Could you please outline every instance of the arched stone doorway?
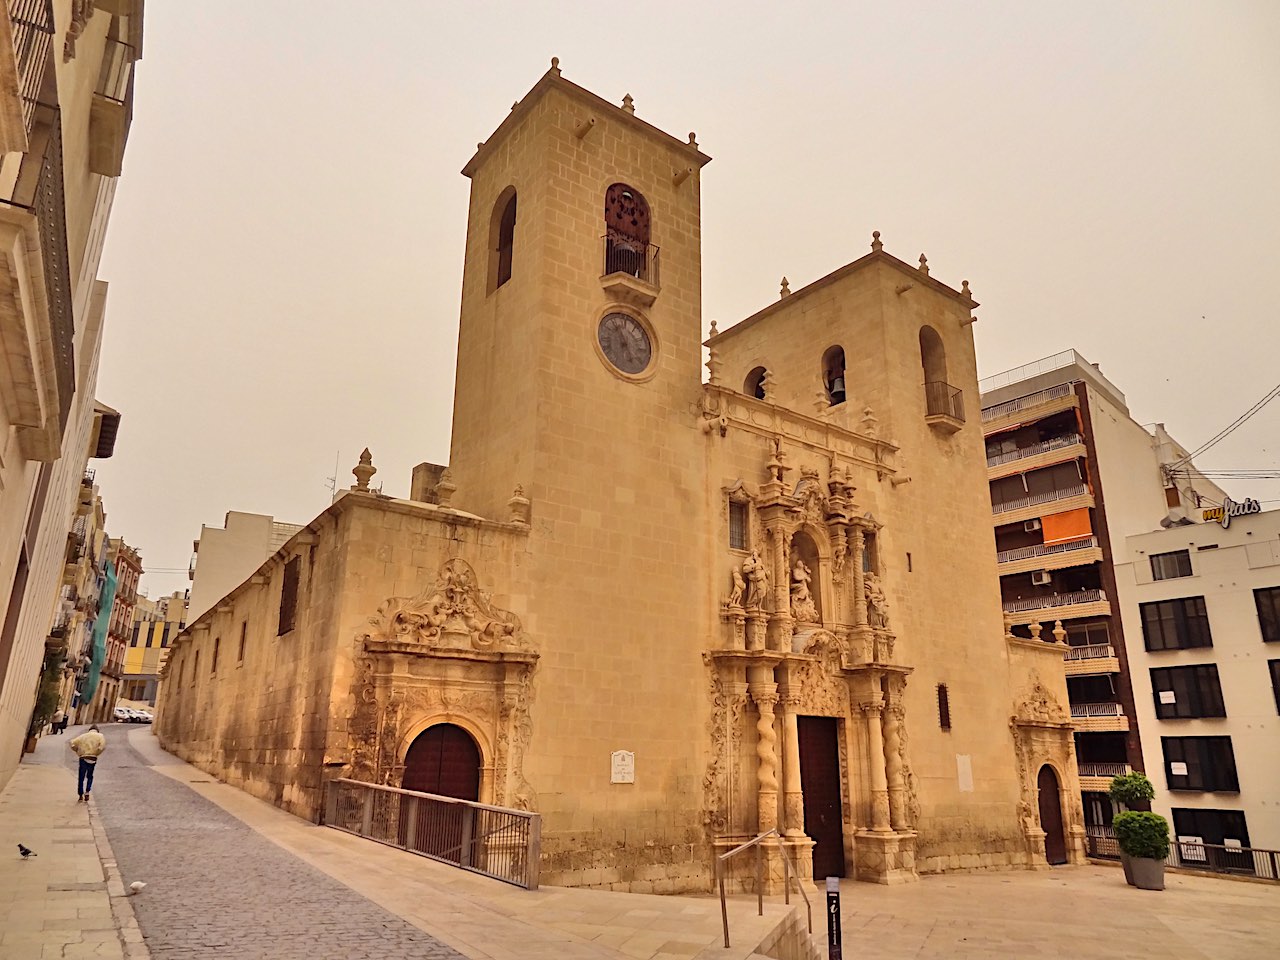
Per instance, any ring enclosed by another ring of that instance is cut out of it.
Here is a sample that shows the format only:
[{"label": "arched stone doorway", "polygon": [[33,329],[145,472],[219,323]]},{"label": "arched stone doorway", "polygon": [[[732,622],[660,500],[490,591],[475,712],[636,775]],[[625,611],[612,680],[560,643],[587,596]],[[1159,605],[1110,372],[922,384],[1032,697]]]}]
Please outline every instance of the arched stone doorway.
[{"label": "arched stone doorway", "polygon": [[455,724],[441,723],[429,727],[415,738],[406,755],[401,788],[478,802],[479,796],[481,765],[480,751],[475,741],[467,731]]},{"label": "arched stone doorway", "polygon": [[[406,789],[464,800],[479,801],[481,755],[475,741],[467,731],[454,724],[442,723],[431,726],[416,737],[406,754],[401,786]],[[464,806],[401,795],[398,837],[399,843],[409,849],[457,862],[468,853],[464,849],[464,825],[469,819]]]},{"label": "arched stone doorway", "polygon": [[1048,864],[1065,864],[1067,860],[1066,845],[1058,779],[1051,765],[1045,764],[1039,771],[1037,782],[1038,800],[1041,829],[1045,832],[1045,856]]}]

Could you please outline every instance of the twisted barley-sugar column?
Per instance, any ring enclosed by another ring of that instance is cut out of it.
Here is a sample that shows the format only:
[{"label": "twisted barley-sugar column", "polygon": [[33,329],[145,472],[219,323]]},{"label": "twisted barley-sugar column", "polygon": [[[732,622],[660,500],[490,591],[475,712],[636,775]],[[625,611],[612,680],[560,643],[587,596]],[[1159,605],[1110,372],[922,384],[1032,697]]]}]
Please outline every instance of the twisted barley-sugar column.
[{"label": "twisted barley-sugar column", "polygon": [[905,783],[902,756],[902,713],[903,707],[900,694],[894,694],[885,711],[883,724],[884,746],[889,811],[892,828],[896,831],[904,831],[908,829],[905,805]]},{"label": "twisted barley-sugar column", "polygon": [[749,686],[749,692],[758,709],[757,729],[758,832],[764,833],[777,827],[777,798],[778,794],[776,736],[774,725],[774,707],[778,701],[777,684],[772,681],[772,669],[767,667],[750,668],[754,676]]},{"label": "twisted barley-sugar column", "polygon": [[880,833],[891,833],[885,754],[881,720],[884,703],[881,699],[862,703],[861,707],[866,718],[869,744],[869,759],[871,786],[871,801],[872,831]]},{"label": "twisted barley-sugar column", "polygon": [[851,559],[853,568],[854,623],[856,627],[865,627],[868,623],[868,617],[864,578],[864,559],[865,539],[864,532],[861,526],[855,526],[853,536],[853,547]]},{"label": "twisted barley-sugar column", "polygon": [[784,709],[783,733],[784,737],[783,774],[785,833],[788,837],[804,837],[804,811],[800,763],[797,711],[801,700],[789,684],[781,689],[781,697]]}]

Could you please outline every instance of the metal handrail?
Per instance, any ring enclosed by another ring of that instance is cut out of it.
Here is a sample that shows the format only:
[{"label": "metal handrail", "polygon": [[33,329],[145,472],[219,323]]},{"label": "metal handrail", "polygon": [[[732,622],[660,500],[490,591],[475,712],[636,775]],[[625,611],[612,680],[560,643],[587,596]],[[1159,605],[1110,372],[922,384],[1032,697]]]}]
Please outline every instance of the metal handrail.
[{"label": "metal handrail", "polygon": [[992,514],[997,515],[1022,509],[1031,506],[1084,495],[1089,492],[1087,486],[1083,483],[1062,488],[1031,494],[1011,500],[992,504]]},{"label": "metal handrail", "polygon": [[783,856],[784,868],[784,904],[789,905],[790,880],[792,875],[796,875],[797,888],[805,901],[809,935],[813,933],[811,903],[787,852],[782,835],[774,828],[726,852],[717,856],[716,870],[720,901],[724,936],[724,946],[727,950],[730,946],[729,928],[724,877],[724,865],[730,858],[747,849],[754,847],[756,851],[755,864],[758,907],[758,915],[763,917],[762,841],[770,837],[775,837],[780,841],[779,849]]},{"label": "metal handrail", "polygon": [[981,413],[981,419],[986,422],[1066,396],[1074,391],[1073,383],[1066,383],[1057,385],[1005,402],[984,408]]},{"label": "metal handrail", "polygon": [[1054,555],[1081,549],[1095,548],[1099,545],[1095,535],[1080,539],[1061,543],[1039,544],[997,552],[997,559],[999,563],[1006,563],[1036,557]]},{"label": "metal handrail", "polygon": [[1107,599],[1105,591],[1098,589],[1089,589],[1063,594],[1053,594],[1039,597],[1023,598],[1003,602],[1003,609],[1007,612],[1015,613],[1039,609],[1049,608],[1104,601]]},{"label": "metal handrail", "polygon": [[1063,436],[1043,441],[1005,453],[987,457],[987,464],[990,469],[1004,464],[1054,451],[1083,443],[1082,437],[1077,433],[1072,433]]}]

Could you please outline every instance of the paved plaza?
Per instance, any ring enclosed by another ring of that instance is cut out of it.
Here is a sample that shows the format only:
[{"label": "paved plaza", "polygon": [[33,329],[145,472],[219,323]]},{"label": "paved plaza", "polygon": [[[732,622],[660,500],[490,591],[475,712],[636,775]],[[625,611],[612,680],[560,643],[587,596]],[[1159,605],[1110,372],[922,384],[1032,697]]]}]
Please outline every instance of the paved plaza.
[{"label": "paved plaza", "polygon": [[[46,737],[0,796],[0,836],[13,863],[0,873],[0,956],[7,960],[96,957],[266,960],[415,957],[424,960],[591,960],[595,958],[743,960],[789,910],[771,902],[760,919],[748,897],[731,903],[734,949],[719,948],[719,904],[714,898],[652,896],[557,888],[528,892],[300,820],[225,785],[160,750],[147,728],[111,726],[92,806],[75,803],[73,766],[63,738]],[[842,894],[845,957],[908,958],[1060,958],[1108,960],[1141,956],[1234,960],[1274,957],[1280,938],[1280,886],[1171,873],[1164,894],[1129,889],[1115,867],[1091,866],[931,878],[894,888],[846,881]],[[38,858],[21,863],[15,850],[19,840],[38,851]],[[122,895],[135,878],[149,884],[139,897]],[[815,922],[822,937],[822,895],[814,890]]]}]

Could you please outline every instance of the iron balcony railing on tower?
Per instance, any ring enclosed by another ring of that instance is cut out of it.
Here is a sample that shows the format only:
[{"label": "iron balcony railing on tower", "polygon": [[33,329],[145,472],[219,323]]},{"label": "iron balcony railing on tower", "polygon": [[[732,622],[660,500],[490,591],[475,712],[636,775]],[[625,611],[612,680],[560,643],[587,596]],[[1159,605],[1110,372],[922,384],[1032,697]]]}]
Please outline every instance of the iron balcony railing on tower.
[{"label": "iron balcony railing on tower", "polygon": [[655,288],[660,287],[660,269],[659,248],[655,245],[617,236],[604,236],[603,240],[604,246],[604,276],[615,274],[623,274],[647,283]]},{"label": "iron balcony railing on tower", "polygon": [[928,416],[945,416],[961,422],[965,420],[963,401],[963,393],[961,389],[941,381],[931,381],[925,383],[925,388],[927,408],[926,412]]}]

